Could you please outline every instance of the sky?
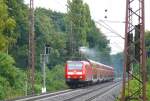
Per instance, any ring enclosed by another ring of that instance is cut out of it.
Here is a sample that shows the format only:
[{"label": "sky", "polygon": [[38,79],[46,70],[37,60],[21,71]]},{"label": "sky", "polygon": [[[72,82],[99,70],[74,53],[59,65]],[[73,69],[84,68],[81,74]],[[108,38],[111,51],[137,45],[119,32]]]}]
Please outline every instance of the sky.
[{"label": "sky", "polygon": [[[123,37],[124,37],[125,29],[125,24],[123,23],[125,20],[125,10],[126,0],[82,0],[89,5],[92,19],[96,22],[97,27],[102,31],[107,38],[109,40],[110,40],[111,54],[114,54],[123,51],[124,47],[124,41],[122,38],[115,34],[116,33]],[[36,7],[42,7],[47,9],[51,9],[55,11],[66,13],[67,11],[67,0],[34,0],[35,6]],[[149,13],[150,7],[150,0],[145,0],[145,24],[146,30],[150,29],[150,11]],[[113,31],[109,31],[106,27],[108,27],[112,28]],[[30,0],[25,0],[25,3],[28,4]],[[107,12],[105,11],[106,9],[107,11]],[[107,16],[107,18],[104,17]]]}]

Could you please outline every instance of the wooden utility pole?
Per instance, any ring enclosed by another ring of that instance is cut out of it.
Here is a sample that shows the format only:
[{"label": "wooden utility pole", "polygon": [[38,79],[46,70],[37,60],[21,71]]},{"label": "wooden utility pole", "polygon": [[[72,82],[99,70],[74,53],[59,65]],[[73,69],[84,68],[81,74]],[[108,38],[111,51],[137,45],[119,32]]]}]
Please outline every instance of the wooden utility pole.
[{"label": "wooden utility pole", "polygon": [[35,35],[34,30],[34,0],[30,0],[30,7],[29,11],[30,9],[29,16],[29,53],[28,60],[29,74],[28,79],[29,85],[28,83],[29,87],[31,84],[32,94],[34,94],[34,79],[35,65],[35,39],[34,41],[35,37],[34,39]]}]

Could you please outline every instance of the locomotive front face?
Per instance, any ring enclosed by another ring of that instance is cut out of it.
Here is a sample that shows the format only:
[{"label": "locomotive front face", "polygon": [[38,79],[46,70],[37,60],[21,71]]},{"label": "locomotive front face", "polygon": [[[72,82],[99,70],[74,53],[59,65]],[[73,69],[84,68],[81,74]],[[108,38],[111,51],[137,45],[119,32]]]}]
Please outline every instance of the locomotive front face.
[{"label": "locomotive front face", "polygon": [[82,79],[83,72],[82,74],[83,67],[83,64],[80,62],[77,61],[75,62],[76,61],[67,63],[67,78],[70,79]]}]

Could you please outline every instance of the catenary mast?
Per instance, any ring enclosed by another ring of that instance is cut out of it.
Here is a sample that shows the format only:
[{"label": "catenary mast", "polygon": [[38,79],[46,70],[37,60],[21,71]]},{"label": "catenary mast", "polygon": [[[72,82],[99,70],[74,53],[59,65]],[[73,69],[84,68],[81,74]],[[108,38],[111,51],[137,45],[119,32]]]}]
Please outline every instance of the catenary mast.
[{"label": "catenary mast", "polygon": [[[146,101],[146,62],[145,43],[144,35],[145,29],[145,23],[144,4],[144,0],[126,0],[126,13],[125,32],[125,38],[124,57],[124,67],[123,80],[123,84],[121,101],[130,101],[134,99],[138,101]],[[135,92],[131,91],[131,86],[130,79],[135,80],[138,82],[138,88]],[[136,69],[137,69],[138,73],[136,75],[135,70]],[[134,63],[135,64],[139,64],[135,67]]]}]

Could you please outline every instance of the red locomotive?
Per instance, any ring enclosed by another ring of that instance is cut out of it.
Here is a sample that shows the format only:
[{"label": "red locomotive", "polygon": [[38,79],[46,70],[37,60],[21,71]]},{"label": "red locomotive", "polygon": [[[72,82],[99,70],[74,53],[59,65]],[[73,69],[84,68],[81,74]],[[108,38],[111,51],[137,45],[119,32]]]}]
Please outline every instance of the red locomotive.
[{"label": "red locomotive", "polygon": [[114,69],[111,67],[94,61],[90,60],[86,60],[82,61],[67,61],[65,69],[65,73],[66,83],[71,87],[78,86],[80,84],[94,83],[104,81],[110,81],[114,79]]}]

